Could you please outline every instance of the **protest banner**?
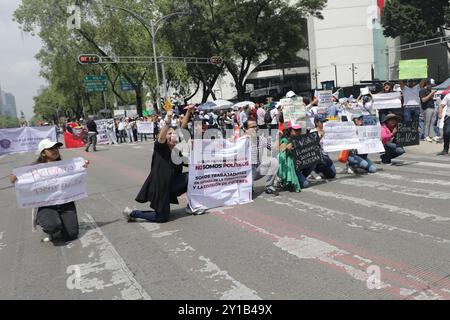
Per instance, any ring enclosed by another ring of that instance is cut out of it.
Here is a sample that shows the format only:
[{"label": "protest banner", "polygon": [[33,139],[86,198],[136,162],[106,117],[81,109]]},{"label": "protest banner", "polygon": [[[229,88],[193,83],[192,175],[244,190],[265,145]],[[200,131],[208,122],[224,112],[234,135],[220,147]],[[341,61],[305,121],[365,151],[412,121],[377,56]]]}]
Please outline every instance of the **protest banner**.
[{"label": "protest banner", "polygon": [[207,140],[195,139],[193,143],[193,150],[190,161],[189,170],[188,196],[190,207],[194,210],[201,208],[207,209],[225,206],[230,206],[247,203],[252,201],[252,176],[251,157],[250,140],[246,138],[239,138],[236,143],[221,139]]},{"label": "protest banner", "polygon": [[319,163],[322,159],[321,152],[320,140],[319,136],[317,132],[313,132],[308,134],[297,137],[290,138],[290,142],[292,142],[294,146],[294,156],[297,173],[304,169],[310,167],[314,166]]},{"label": "protest banner", "polygon": [[328,108],[332,106],[334,102],[333,101],[333,94],[331,90],[325,90],[321,91],[316,91],[318,102],[318,108],[317,113],[320,114],[326,114],[328,110]]},{"label": "protest banner", "polygon": [[373,109],[377,110],[390,109],[397,109],[402,107],[401,98],[401,93],[399,92],[393,92],[391,93],[382,93],[373,95]]},{"label": "protest banner", "polygon": [[306,125],[307,116],[306,115],[306,106],[301,99],[295,98],[285,98],[280,100],[280,105],[282,109],[284,121],[285,123],[289,121],[302,125]]},{"label": "protest banner", "polygon": [[154,123],[152,122],[139,121],[138,120],[137,125],[138,134],[153,134],[154,132]]},{"label": "protest banner", "polygon": [[97,144],[101,144],[100,145],[109,143],[109,141],[107,133],[107,128],[108,122],[112,122],[115,120],[111,119],[103,119],[99,120],[95,120],[97,127],[98,134],[97,135]]},{"label": "protest banner", "polygon": [[357,149],[358,154],[367,154],[384,152],[385,150],[381,140],[381,125],[365,125],[363,126],[357,126],[357,130],[359,139],[360,139],[361,147]]},{"label": "protest banner", "polygon": [[361,147],[361,144],[357,132],[357,128],[353,122],[328,122],[324,124],[324,130],[325,132],[322,141],[323,148],[325,152],[332,152],[346,150],[357,149]]},{"label": "protest banner", "polygon": [[400,60],[399,65],[399,79],[423,79],[428,77],[428,59],[414,59],[412,60]]},{"label": "protest banner", "polygon": [[417,121],[412,121],[408,122],[399,122],[398,124],[396,138],[396,143],[400,146],[411,146],[418,145],[420,144],[419,127],[419,122]]},{"label": "protest banner", "polygon": [[114,118],[124,118],[125,116],[125,110],[114,110]]},{"label": "protest banner", "polygon": [[19,168],[13,170],[13,174],[17,176],[17,180],[15,184],[17,203],[20,208],[31,208],[54,205],[58,205],[81,199],[88,196],[86,189],[86,168],[84,168],[85,162],[84,158],[74,158],[74,159],[52,162]]},{"label": "protest banner", "polygon": [[55,126],[44,126],[42,127],[26,127],[16,128],[0,129],[0,155],[17,153],[24,152],[36,152],[38,149],[38,143],[44,139],[49,139],[52,141],[56,141],[56,130]]}]

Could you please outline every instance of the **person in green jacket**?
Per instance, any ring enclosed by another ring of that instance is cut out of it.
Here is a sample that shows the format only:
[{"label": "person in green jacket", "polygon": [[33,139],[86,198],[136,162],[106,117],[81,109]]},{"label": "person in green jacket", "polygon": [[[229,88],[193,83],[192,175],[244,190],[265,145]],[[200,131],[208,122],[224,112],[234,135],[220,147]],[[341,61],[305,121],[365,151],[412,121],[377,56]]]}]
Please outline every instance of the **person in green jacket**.
[{"label": "person in green jacket", "polygon": [[300,192],[301,188],[296,171],[295,166],[294,153],[293,155],[294,146],[292,142],[290,142],[290,137],[296,137],[301,135],[301,127],[292,123],[293,122],[288,122],[282,136],[280,140],[280,146],[278,158],[279,162],[279,166],[278,175],[282,187],[293,192]]}]

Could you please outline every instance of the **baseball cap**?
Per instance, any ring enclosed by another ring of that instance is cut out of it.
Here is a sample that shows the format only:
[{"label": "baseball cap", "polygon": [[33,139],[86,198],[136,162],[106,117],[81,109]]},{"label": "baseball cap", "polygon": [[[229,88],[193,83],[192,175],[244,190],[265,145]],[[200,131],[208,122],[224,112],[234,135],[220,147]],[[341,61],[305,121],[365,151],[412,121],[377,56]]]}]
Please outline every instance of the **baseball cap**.
[{"label": "baseball cap", "polygon": [[314,121],[317,122],[321,122],[323,123],[328,121],[328,119],[323,115],[318,114],[314,116]]},{"label": "baseball cap", "polygon": [[301,126],[299,124],[295,123],[291,122],[293,121],[288,121],[286,124],[286,129],[290,129],[291,128],[295,130],[297,130],[301,129]]},{"label": "baseball cap", "polygon": [[426,84],[435,86],[436,84],[435,80],[431,78],[427,80],[426,83]]},{"label": "baseball cap", "polygon": [[63,146],[63,144],[59,142],[54,142],[49,139],[44,139],[39,143],[38,148],[37,155],[41,154],[43,150],[54,148],[52,147],[56,147],[58,148]]}]

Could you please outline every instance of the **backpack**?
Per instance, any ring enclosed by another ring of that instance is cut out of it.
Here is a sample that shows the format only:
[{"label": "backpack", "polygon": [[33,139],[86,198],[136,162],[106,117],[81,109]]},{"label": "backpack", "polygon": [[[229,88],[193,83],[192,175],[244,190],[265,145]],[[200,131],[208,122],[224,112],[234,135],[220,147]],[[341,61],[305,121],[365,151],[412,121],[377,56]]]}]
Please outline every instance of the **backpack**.
[{"label": "backpack", "polygon": [[267,124],[271,123],[272,121],[271,113],[270,110],[267,110],[264,117],[264,122]]}]

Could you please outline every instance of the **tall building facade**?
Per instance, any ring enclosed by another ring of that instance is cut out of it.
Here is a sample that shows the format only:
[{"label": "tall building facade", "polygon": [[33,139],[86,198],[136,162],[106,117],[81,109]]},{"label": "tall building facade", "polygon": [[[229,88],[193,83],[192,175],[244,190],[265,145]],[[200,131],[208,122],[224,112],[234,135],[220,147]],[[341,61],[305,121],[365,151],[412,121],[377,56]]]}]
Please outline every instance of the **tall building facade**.
[{"label": "tall building facade", "polygon": [[8,117],[17,118],[17,114],[15,97],[13,94],[5,92],[0,88],[0,115],[3,116]]}]

